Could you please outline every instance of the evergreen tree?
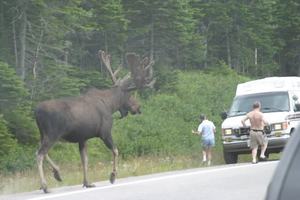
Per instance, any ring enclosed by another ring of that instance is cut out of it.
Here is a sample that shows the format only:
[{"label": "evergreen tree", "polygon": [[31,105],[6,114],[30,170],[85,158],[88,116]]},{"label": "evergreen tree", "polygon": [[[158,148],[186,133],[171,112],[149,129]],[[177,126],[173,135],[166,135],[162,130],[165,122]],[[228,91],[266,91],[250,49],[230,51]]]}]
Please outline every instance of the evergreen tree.
[{"label": "evergreen tree", "polygon": [[198,18],[199,34],[203,35],[205,43],[205,61],[204,66],[211,66],[218,65],[222,60],[233,69],[241,73],[247,73],[253,75],[269,75],[276,74],[278,66],[275,62],[274,57],[276,51],[276,47],[273,42],[274,31],[272,17],[273,6],[271,1],[260,1],[256,3],[234,0],[229,0],[225,1],[195,1],[193,6],[199,10]]},{"label": "evergreen tree", "polygon": [[29,93],[28,92],[20,78],[16,73],[14,69],[5,63],[1,62],[0,63],[0,113],[2,113],[4,118],[7,122],[7,127],[9,130],[20,143],[32,143],[36,142],[37,133],[34,120],[32,118],[31,104],[28,100]]},{"label": "evergreen tree", "polygon": [[[7,127],[7,122],[4,120],[3,115],[0,115],[0,151],[0,158],[3,158],[10,152],[14,150],[16,147],[17,143],[15,139],[14,139],[12,135],[9,131]],[[3,160],[1,159],[0,160],[0,167],[1,169],[1,164]]]},{"label": "evergreen tree", "polygon": [[14,108],[20,104],[27,96],[28,92],[20,78],[21,77],[18,77],[15,70],[7,64],[3,62],[0,61],[0,109],[0,113],[2,113],[6,111]]},{"label": "evergreen tree", "polygon": [[189,49],[193,41],[196,30],[195,27],[195,22],[193,18],[193,10],[190,5],[190,1],[183,1],[175,0],[161,1],[157,0],[153,1],[147,0],[141,1],[123,1],[127,13],[127,17],[130,21],[128,31],[128,38],[127,45],[128,49],[146,54],[160,60],[164,63],[174,65],[178,67],[184,67],[188,64],[189,54],[196,49]]},{"label": "evergreen tree", "polygon": [[276,24],[276,36],[278,44],[280,44],[280,48],[277,55],[277,59],[280,64],[281,74],[284,75],[289,75],[300,76],[300,58],[299,54],[300,50],[300,7],[299,1],[295,0],[288,0],[284,1],[282,0],[278,0],[276,6],[275,14]]}]

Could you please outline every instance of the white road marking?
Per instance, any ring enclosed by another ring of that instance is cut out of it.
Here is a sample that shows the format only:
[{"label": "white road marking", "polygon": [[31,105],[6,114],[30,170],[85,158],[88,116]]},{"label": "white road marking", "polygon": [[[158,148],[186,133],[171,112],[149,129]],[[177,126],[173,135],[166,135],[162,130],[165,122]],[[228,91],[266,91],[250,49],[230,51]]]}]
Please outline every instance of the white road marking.
[{"label": "white road marking", "polygon": [[257,164],[232,166],[223,168],[214,168],[210,169],[191,172],[177,174],[167,175],[159,177],[155,177],[141,180],[131,181],[133,182],[121,183],[117,183],[113,185],[104,186],[100,187],[90,188],[84,190],[80,190],[62,193],[56,194],[45,194],[45,196],[32,198],[26,200],[37,200],[52,199],[57,197],[61,197],[70,195],[83,193],[90,192],[98,190],[103,190],[111,188],[115,188],[125,186],[137,184],[150,182],[157,181],[165,179],[175,178],[180,177],[193,175],[205,173],[217,172],[247,167],[261,165],[266,165],[271,163],[273,162],[265,162]]}]

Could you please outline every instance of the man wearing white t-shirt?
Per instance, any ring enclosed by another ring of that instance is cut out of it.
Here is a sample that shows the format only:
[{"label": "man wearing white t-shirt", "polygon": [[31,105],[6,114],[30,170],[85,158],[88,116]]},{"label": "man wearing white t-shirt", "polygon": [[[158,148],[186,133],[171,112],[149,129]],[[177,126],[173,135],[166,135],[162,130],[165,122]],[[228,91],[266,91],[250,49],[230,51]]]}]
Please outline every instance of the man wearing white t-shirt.
[{"label": "man wearing white t-shirt", "polygon": [[202,141],[202,145],[203,151],[202,150],[203,155],[203,159],[202,161],[204,164],[207,160],[207,166],[211,165],[212,153],[212,147],[216,146],[215,145],[215,135],[216,129],[214,123],[208,120],[205,115],[201,114],[200,116],[200,120],[201,122],[198,127],[198,130],[196,131],[192,130],[192,133],[196,134],[201,136]]}]

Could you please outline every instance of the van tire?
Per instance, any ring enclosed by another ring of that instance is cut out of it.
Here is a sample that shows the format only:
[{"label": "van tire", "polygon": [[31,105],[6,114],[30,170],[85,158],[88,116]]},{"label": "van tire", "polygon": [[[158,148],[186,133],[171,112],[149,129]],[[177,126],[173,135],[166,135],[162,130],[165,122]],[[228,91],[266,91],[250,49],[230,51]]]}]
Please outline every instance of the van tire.
[{"label": "van tire", "polygon": [[224,151],[223,153],[224,155],[224,159],[226,164],[236,164],[238,159],[238,154],[236,153],[228,152]]}]

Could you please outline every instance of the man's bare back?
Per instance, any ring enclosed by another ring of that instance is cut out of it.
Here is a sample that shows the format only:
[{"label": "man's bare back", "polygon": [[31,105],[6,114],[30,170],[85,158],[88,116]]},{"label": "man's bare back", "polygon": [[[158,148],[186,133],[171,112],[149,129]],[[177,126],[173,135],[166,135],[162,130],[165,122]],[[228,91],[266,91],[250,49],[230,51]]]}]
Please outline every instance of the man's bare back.
[{"label": "man's bare back", "polygon": [[264,130],[264,126],[268,124],[264,118],[263,114],[260,110],[261,105],[260,104],[259,102],[255,102],[253,106],[253,110],[248,113],[245,118],[241,121],[244,127],[246,127],[245,121],[249,119],[250,121],[250,128],[256,130]]},{"label": "man's bare back", "polygon": [[266,123],[263,117],[263,115],[260,111],[255,109],[255,110],[252,111],[247,114],[247,118],[250,120],[251,128],[252,129],[259,130],[263,130],[265,125],[266,125]]}]

